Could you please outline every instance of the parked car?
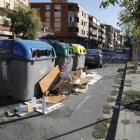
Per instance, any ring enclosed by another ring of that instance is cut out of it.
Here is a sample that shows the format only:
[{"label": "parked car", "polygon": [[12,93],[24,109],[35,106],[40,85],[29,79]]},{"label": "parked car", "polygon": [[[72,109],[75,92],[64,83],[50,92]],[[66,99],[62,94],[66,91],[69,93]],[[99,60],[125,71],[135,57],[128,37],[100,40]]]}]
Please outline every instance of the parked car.
[{"label": "parked car", "polygon": [[87,49],[87,53],[85,63],[88,65],[95,65],[99,67],[102,67],[105,61],[104,60],[103,54],[102,50],[98,49]]},{"label": "parked car", "polygon": [[117,53],[123,53],[123,50],[121,49],[117,49]]}]

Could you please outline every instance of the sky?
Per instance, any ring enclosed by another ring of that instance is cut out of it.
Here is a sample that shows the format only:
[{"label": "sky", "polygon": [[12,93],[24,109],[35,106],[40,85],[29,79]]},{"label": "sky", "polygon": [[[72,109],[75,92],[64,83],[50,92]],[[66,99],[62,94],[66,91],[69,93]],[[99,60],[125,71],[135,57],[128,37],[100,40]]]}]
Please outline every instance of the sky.
[{"label": "sky", "polygon": [[[107,8],[105,9],[101,8],[101,9],[99,8],[100,4],[103,1],[101,0],[68,0],[71,2],[79,3],[82,7],[88,11],[90,15],[92,15],[96,18],[102,23],[108,24],[113,26],[119,29],[119,27],[117,25],[118,19],[118,15],[122,9],[117,5],[115,7],[111,5]],[[32,2],[49,2],[52,0],[29,0]]]}]

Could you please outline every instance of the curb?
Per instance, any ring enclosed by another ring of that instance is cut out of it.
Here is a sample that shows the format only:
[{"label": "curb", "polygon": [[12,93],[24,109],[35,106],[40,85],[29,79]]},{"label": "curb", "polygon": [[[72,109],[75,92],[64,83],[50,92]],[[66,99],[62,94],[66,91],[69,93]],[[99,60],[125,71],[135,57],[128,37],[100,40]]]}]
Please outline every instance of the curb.
[{"label": "curb", "polygon": [[116,106],[118,106],[118,108],[115,108],[113,111],[113,113],[109,128],[108,129],[108,130],[105,140],[115,140],[117,128],[118,124],[119,116],[121,108],[120,107],[120,103],[122,96],[124,85],[124,80],[126,75],[127,63],[126,63],[124,72],[123,77],[121,83],[121,87],[120,85],[119,91],[115,105]]}]

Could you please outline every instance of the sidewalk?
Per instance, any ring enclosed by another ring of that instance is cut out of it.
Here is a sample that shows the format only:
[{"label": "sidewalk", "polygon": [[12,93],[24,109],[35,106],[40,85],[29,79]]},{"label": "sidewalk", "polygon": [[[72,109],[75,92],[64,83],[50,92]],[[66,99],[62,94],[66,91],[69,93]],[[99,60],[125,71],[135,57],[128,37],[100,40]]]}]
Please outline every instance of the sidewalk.
[{"label": "sidewalk", "polygon": [[[120,112],[118,123],[116,135],[116,140],[140,140],[140,112],[136,111],[132,111],[127,109],[123,109],[122,107],[122,110]],[[131,90],[140,91],[140,74],[134,74],[130,73],[129,74],[130,70],[128,70],[127,69],[126,74],[125,80],[132,80],[132,85],[127,87],[125,83],[124,86],[123,92],[126,91]],[[127,121],[125,125],[122,121],[122,120],[129,121],[127,124]],[[138,68],[138,71],[140,71],[140,65]],[[123,94],[123,96],[122,99],[124,96]]]}]

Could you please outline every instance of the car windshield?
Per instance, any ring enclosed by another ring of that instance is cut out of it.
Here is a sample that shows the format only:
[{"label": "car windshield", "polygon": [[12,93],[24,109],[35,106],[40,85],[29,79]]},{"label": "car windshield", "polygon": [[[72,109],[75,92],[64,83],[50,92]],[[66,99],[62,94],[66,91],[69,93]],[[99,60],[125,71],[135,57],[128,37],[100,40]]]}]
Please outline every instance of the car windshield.
[{"label": "car windshield", "polygon": [[96,55],[100,53],[100,50],[98,49],[88,49],[87,51],[87,55]]}]

